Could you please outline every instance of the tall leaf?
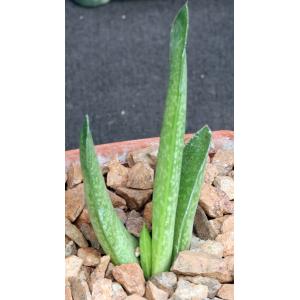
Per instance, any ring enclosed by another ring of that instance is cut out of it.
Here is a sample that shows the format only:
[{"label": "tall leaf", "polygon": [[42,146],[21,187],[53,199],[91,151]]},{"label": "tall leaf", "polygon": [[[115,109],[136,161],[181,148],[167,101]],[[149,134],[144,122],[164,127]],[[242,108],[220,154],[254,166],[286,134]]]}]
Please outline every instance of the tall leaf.
[{"label": "tall leaf", "polygon": [[156,172],[154,187],[153,202],[152,243],[152,274],[169,270],[171,264],[175,221],[178,193],[179,189],[182,155],[184,144],[184,139],[186,112],[187,84],[187,73],[186,50],[188,27],[188,7],[186,3],[180,10],[173,22],[170,37],[170,68],[169,83],[166,104],[160,138],[160,142]]}]

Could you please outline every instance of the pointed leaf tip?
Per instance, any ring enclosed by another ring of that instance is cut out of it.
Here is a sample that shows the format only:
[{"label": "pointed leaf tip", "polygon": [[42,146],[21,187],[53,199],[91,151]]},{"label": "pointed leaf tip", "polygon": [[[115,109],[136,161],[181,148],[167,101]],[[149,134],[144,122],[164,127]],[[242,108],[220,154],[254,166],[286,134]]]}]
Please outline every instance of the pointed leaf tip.
[{"label": "pointed leaf tip", "polygon": [[203,130],[208,131],[206,132],[210,135],[212,135],[212,132],[209,126],[207,124],[203,126]]},{"label": "pointed leaf tip", "polygon": [[183,12],[187,14],[188,14],[188,1],[186,1],[185,4],[183,4],[178,13],[178,15]]},{"label": "pointed leaf tip", "polygon": [[186,21],[186,23],[188,23],[189,17],[189,13],[188,2],[186,2],[180,9],[174,20],[175,20],[175,22],[178,20],[182,21]]},{"label": "pointed leaf tip", "polygon": [[208,137],[211,137],[212,136],[212,132],[208,125],[204,125],[200,130],[196,132],[192,138],[196,138],[194,137],[199,136],[203,134]]},{"label": "pointed leaf tip", "polygon": [[178,48],[184,50],[185,47],[187,42],[187,38],[189,25],[189,17],[188,6],[186,2],[180,9],[177,14],[172,23],[171,32],[171,44],[173,44],[174,42],[173,48],[171,45],[171,49],[174,48]]},{"label": "pointed leaf tip", "polygon": [[90,131],[89,118],[90,117],[86,114],[84,118],[82,129],[82,134],[84,138],[85,140],[87,136]]},{"label": "pointed leaf tip", "polygon": [[86,113],[84,120],[84,127],[87,129],[89,129],[89,117]]},{"label": "pointed leaf tip", "polygon": [[206,124],[202,127],[208,129],[210,131],[211,131],[208,125]]}]

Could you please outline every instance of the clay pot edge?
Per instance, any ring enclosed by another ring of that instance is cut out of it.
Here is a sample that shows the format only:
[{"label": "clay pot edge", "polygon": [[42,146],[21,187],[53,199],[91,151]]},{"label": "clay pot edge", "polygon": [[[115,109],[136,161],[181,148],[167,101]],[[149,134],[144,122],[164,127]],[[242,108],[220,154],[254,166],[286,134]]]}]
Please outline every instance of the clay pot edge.
[{"label": "clay pot edge", "polygon": [[[97,145],[95,147],[99,162],[101,165],[105,165],[107,163],[116,155],[118,155],[119,160],[123,163],[126,159],[128,152],[139,149],[159,144],[159,137],[153,137],[151,138],[139,139],[135,140],[123,141]],[[226,130],[219,130],[217,131],[213,131],[213,137],[214,147],[217,149],[223,146],[227,143],[231,145],[234,139],[234,131]],[[65,151],[65,165],[66,171],[71,163],[79,164],[79,149],[74,149]],[[185,143],[189,140],[193,134],[185,134]]]}]

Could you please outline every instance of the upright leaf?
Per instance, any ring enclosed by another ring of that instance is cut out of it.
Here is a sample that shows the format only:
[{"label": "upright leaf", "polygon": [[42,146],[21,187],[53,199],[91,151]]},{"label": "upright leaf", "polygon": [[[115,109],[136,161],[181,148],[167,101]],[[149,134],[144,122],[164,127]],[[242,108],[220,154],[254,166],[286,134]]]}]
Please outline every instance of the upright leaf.
[{"label": "upright leaf", "polygon": [[119,219],[114,210],[108,193],[106,187],[105,182],[100,170],[94,147],[92,136],[89,127],[89,118],[86,116],[81,133],[80,144],[80,159],[82,172],[84,180],[84,187],[86,199],[90,220],[98,240],[106,254],[109,254],[114,264],[121,264],[138,262],[135,256],[135,252],[136,240],[127,231],[122,223]]},{"label": "upright leaf", "polygon": [[171,264],[175,221],[178,193],[179,189],[182,155],[184,144],[184,139],[186,112],[187,82],[186,48],[188,28],[188,7],[186,3],[180,10],[173,22],[170,37],[170,68],[169,83],[166,104],[160,138],[160,142],[156,172],[154,187],[153,202],[152,241],[152,274],[169,270]]},{"label": "upright leaf", "polygon": [[190,245],[192,234],[194,219],[199,199],[201,188],[203,182],[205,169],[211,138],[211,132],[209,128],[205,126],[195,134],[185,147],[183,153],[180,187],[178,199],[178,203],[176,216],[173,251],[173,259],[175,259],[179,251],[188,249]]},{"label": "upright leaf", "polygon": [[151,238],[147,228],[145,224],[144,223],[142,230],[140,234],[140,257],[142,269],[143,269],[145,278],[147,279],[151,277]]}]

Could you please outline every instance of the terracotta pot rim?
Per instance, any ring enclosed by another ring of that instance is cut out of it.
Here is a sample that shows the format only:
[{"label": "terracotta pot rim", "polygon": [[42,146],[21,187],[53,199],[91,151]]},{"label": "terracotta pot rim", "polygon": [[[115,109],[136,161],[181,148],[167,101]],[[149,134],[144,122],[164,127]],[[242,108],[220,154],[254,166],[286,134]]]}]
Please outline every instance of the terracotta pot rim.
[{"label": "terracotta pot rim", "polygon": [[[97,155],[100,163],[104,164],[111,159],[114,155],[118,155],[120,160],[124,161],[128,152],[137,149],[148,147],[152,145],[158,145],[159,141],[159,137],[151,137],[153,138],[148,138],[115,142],[98,145],[95,146]],[[234,131],[228,130],[219,130],[217,131],[213,131],[213,138],[214,142],[218,141],[225,144],[225,141],[234,141]],[[66,169],[72,163],[79,163],[79,149],[74,149],[65,151],[65,157]],[[189,140],[193,134],[185,134],[185,141]]]}]

